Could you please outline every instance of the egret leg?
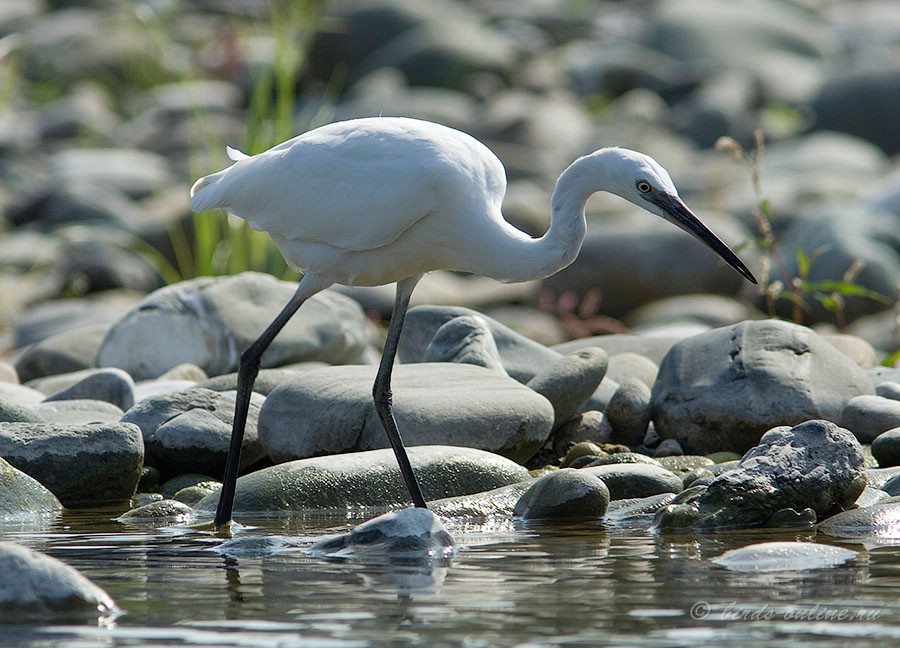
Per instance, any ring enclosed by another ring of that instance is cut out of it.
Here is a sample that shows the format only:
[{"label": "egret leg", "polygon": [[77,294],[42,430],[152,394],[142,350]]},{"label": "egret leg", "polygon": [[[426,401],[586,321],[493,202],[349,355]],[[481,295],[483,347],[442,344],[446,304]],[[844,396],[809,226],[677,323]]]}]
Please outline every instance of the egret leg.
[{"label": "egret leg", "polygon": [[254,383],[259,371],[263,354],[277,335],[306,300],[330,284],[313,275],[304,275],[291,299],[257,339],[241,353],[237,379],[237,392],[232,433],[223,481],[213,526],[218,530],[231,519],[243,440]]},{"label": "egret leg", "polygon": [[412,292],[421,277],[419,275],[398,282],[394,307],[387,333],[383,352],[373,389],[373,397],[376,409],[387,434],[415,507],[427,508],[427,504],[404,447],[392,408],[391,376],[402,329]]}]

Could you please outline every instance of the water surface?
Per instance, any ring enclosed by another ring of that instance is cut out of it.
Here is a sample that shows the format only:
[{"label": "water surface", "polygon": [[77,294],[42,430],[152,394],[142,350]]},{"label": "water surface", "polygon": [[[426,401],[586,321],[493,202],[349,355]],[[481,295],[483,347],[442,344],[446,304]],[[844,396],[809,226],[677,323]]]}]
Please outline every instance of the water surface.
[{"label": "water surface", "polygon": [[114,521],[120,510],[69,512],[39,528],[0,526],[0,539],[13,540],[54,556],[75,567],[107,591],[125,612],[117,618],[84,625],[23,625],[2,627],[2,645],[53,646],[209,646],[308,647],[419,646],[581,646],[786,645],[844,646],[859,643],[890,645],[900,642],[900,547],[889,545],[841,544],[861,553],[854,561],[834,569],[762,574],[735,573],[710,562],[725,551],[765,540],[837,541],[808,533],[739,533],[680,536],[657,535],[642,526],[618,527],[600,523],[556,528],[526,526],[506,519],[447,523],[461,549],[449,566],[366,565],[313,558],[305,550],[315,539],[351,528],[358,521],[324,515],[254,521],[236,531],[237,555],[223,555],[216,550],[226,538],[191,528],[125,524]]}]

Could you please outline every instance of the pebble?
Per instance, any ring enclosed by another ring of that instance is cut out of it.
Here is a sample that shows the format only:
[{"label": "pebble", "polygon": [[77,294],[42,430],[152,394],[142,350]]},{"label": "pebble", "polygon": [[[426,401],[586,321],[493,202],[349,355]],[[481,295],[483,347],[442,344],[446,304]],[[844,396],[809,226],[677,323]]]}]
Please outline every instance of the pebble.
[{"label": "pebble", "polygon": [[570,461],[569,457],[572,451],[581,452],[577,449],[584,442],[589,442],[597,448],[593,453],[602,452],[596,444],[609,443],[612,435],[612,429],[604,413],[596,410],[589,410],[579,414],[554,430],[551,435],[550,441],[554,457],[563,458],[562,465],[566,465]]},{"label": "pebble", "polygon": [[190,523],[196,520],[197,515],[189,503],[168,499],[164,499],[152,502],[126,512],[116,519],[120,522],[127,523],[151,521],[169,524],[176,523]]},{"label": "pebble", "polygon": [[106,323],[86,325],[52,335],[31,345],[17,358],[15,366],[20,380],[24,382],[31,382],[43,377],[54,377],[71,372],[88,369],[93,366],[94,357],[109,327]]},{"label": "pebble", "polygon": [[833,516],[822,522],[817,527],[817,531],[829,536],[854,540],[895,541],[900,538],[900,502],[892,501],[888,501],[861,508],[846,511]]},{"label": "pebble", "polygon": [[408,311],[398,351],[398,358],[403,363],[417,363],[423,361],[425,351],[439,329],[447,322],[457,317],[478,317],[486,323],[494,340],[504,369],[509,376],[521,382],[525,383],[532,379],[541,369],[556,362],[561,357],[559,353],[517,333],[508,327],[488,316],[468,308],[445,306],[416,306]]},{"label": "pebble", "polygon": [[452,362],[470,364],[505,373],[496,344],[487,323],[482,316],[459,316],[449,320],[438,329],[423,353],[422,362]]},{"label": "pebble", "polygon": [[89,399],[107,402],[124,411],[130,409],[135,403],[135,387],[134,382],[129,374],[119,369],[110,368],[108,369],[89,370],[85,376],[71,385],[51,393],[43,402]]},{"label": "pebble", "polygon": [[450,560],[457,551],[456,543],[439,518],[431,510],[420,508],[408,508],[386,513],[359,525],[348,533],[318,541],[309,548],[310,553],[332,558],[352,558],[362,562],[403,560],[408,561],[424,560],[428,562]]}]

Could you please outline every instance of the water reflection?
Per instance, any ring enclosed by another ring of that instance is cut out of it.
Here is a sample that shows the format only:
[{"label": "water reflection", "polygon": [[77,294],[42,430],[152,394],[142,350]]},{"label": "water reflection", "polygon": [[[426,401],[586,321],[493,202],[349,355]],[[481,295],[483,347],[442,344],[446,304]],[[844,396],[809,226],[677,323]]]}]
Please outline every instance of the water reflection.
[{"label": "water reflection", "polygon": [[[840,542],[810,533],[779,534],[739,533],[686,536],[657,535],[644,528],[600,524],[557,527],[518,524],[509,519],[451,520],[447,525],[460,548],[451,565],[396,564],[348,560],[336,562],[310,556],[307,550],[316,539],[354,527],[357,521],[331,517],[265,520],[237,533],[230,547],[220,536],[187,528],[117,525],[106,512],[66,515],[48,527],[27,529],[0,527],[0,538],[18,541],[68,562],[107,590],[127,613],[111,627],[25,626],[4,628],[4,645],[56,646],[61,644],[311,646],[431,645],[464,646],[592,645],[674,646],[691,644],[779,646],[789,642],[836,647],[860,637],[887,643],[899,640],[900,547]],[[834,569],[763,574],[732,572],[711,561],[731,549],[774,539],[828,542],[861,552],[856,560]]]}]

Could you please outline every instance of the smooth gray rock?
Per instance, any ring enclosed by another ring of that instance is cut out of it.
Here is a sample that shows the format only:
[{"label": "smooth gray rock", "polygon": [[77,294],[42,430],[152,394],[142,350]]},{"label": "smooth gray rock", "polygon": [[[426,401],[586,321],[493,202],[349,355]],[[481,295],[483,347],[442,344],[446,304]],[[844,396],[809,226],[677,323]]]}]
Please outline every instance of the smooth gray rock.
[{"label": "smooth gray rock", "polygon": [[37,413],[33,407],[13,402],[0,398],[0,422],[15,422],[38,423],[43,421],[42,417]]},{"label": "smooth gray rock", "polygon": [[[238,479],[234,508],[235,513],[251,516],[310,510],[330,510],[361,507],[391,507],[409,504],[409,494],[398,467],[392,449],[384,449],[298,460],[255,471]],[[412,465],[428,501],[479,493],[529,479],[527,469],[498,455],[474,449],[451,446],[415,446],[406,448]],[[204,514],[213,512],[218,502],[218,493],[214,493],[197,503],[194,509]]]},{"label": "smooth gray rock", "polygon": [[25,350],[16,360],[15,365],[22,382],[28,382],[44,376],[53,376],[92,367],[96,352],[111,324],[104,322],[78,327],[57,333],[39,341]]},{"label": "smooth gray rock", "polygon": [[[175,284],[156,291],[140,302],[111,328],[97,352],[96,365],[124,368],[136,380],[154,378],[182,363],[191,362],[213,376],[236,370],[240,353],[261,334],[295,292],[297,284],[278,280],[262,273],[246,272],[232,277],[200,278]],[[261,361],[265,368],[306,360],[321,360],[335,364],[360,361],[365,358],[369,347],[366,322],[361,308],[353,300],[331,291],[323,291],[308,300],[273,341]],[[158,331],[167,331],[164,337]]]},{"label": "smooth gray rock", "polygon": [[775,425],[794,424],[813,419],[840,421],[845,405],[855,396],[874,393],[872,384],[865,372],[810,329],[783,321],[765,320],[743,322],[733,326],[712,330],[677,343],[663,359],[651,399],[655,429],[661,438],[676,438],[686,453],[705,454],[720,451],[744,452],[755,445],[763,434]]},{"label": "smooth gray rock", "polygon": [[688,294],[659,300],[633,310],[627,316],[625,323],[630,329],[643,329],[673,324],[697,323],[709,328],[714,328],[731,325],[741,321],[760,317],[760,313],[746,301],[729,296],[706,294]]},{"label": "smooth gray rock", "polygon": [[54,513],[62,510],[62,505],[56,497],[38,481],[12,466],[5,460],[0,457],[0,517],[7,519],[18,519]]},{"label": "smooth gray rock", "polygon": [[535,375],[526,385],[549,400],[554,410],[554,429],[576,416],[590,399],[602,381],[608,365],[608,356],[602,348],[588,348],[564,356]]},{"label": "smooth gray rock", "polygon": [[427,502],[430,510],[445,518],[464,518],[468,517],[485,518],[496,516],[511,517],[516,503],[533,481],[526,478],[521,481],[489,490],[467,495],[444,498]]},{"label": "smooth gray rock", "polygon": [[684,451],[680,444],[676,439],[663,439],[653,450],[653,457],[660,457],[679,456],[684,454]]},{"label": "smooth gray rock", "polygon": [[476,315],[456,317],[448,321],[439,328],[423,353],[422,362],[451,362],[471,364],[505,373],[496,343],[484,318]]},{"label": "smooth gray rock", "polygon": [[900,466],[895,467],[881,468],[868,468],[866,472],[867,474],[867,482],[869,487],[880,489],[892,478],[900,474]]},{"label": "smooth gray rock", "polygon": [[619,385],[606,408],[605,414],[609,421],[612,428],[611,442],[632,447],[640,445],[646,434],[651,418],[650,400],[651,396],[651,389],[642,381],[635,379],[629,379]]},{"label": "smooth gray rock", "polygon": [[521,335],[498,321],[469,308],[446,306],[417,306],[410,309],[405,322],[398,352],[398,359],[404,363],[418,363],[423,361],[425,351],[437,332],[446,322],[461,316],[478,317],[486,322],[497,347],[505,371],[513,378],[524,383],[528,381],[546,366],[555,362],[560,358],[560,353]]},{"label": "smooth gray rock", "polygon": [[[263,395],[267,395],[278,386],[309,370],[318,369],[330,366],[322,362],[300,362],[281,368],[261,369],[253,385],[253,391]],[[226,391],[233,391],[237,389],[237,372],[224,374],[200,382],[195,386],[221,392]]]},{"label": "smooth gray rock", "polygon": [[876,395],[882,397],[900,401],[900,383],[892,381],[885,381],[876,385],[875,389]]},{"label": "smooth gray rock", "polygon": [[842,565],[855,558],[859,553],[845,548],[810,542],[773,541],[758,543],[727,551],[721,555],[712,559],[714,563],[731,571],[754,573],[789,572],[800,572],[805,574],[811,570],[834,568]]},{"label": "smooth gray rock", "polygon": [[610,499],[610,493],[604,482],[597,477],[586,472],[570,468],[564,468],[544,475],[538,479],[524,492],[515,505],[513,514],[526,520],[547,521],[568,521],[601,519],[607,510]]},{"label": "smooth gray rock", "polygon": [[862,443],[874,443],[875,439],[884,432],[900,426],[900,401],[881,397],[876,395],[863,395],[852,398],[847,404],[843,411],[840,421],[841,425],[852,431]]},{"label": "smooth gray rock", "polygon": [[[685,337],[681,335],[658,335],[630,334],[608,334],[573,340],[560,344],[555,345],[552,349],[560,353],[570,353],[588,347],[599,347],[606,350],[611,359],[620,354],[633,353],[643,356],[655,364],[653,371],[654,379],[648,385],[652,387],[658,368],[658,364],[673,345]],[[604,382],[613,377],[609,370]]]},{"label": "smooth gray rock", "polygon": [[[100,332],[106,330],[132,307],[136,301],[135,294],[112,291],[112,295],[44,301],[28,309],[17,320],[14,339],[15,347],[24,349],[28,346],[57,335],[63,336],[46,344],[47,356],[42,352],[32,359],[40,362],[21,364],[20,380],[26,382],[36,377],[77,370],[95,365],[93,359],[100,342],[97,337]],[[24,357],[29,358],[26,350]]]},{"label": "smooth gray rock", "polygon": [[648,388],[652,388],[658,374],[658,365],[647,357],[639,353],[627,351],[610,355],[608,368],[605,379],[610,379],[620,384],[630,379],[641,380]]},{"label": "smooth gray rock", "polygon": [[47,488],[67,507],[84,506],[123,502],[134,494],[143,467],[144,447],[139,428],[133,424],[111,423],[76,425],[12,423],[0,423],[0,455],[17,468],[37,480]]},{"label": "smooth gray rock", "polygon": [[850,432],[826,421],[809,421],[792,428],[785,426],[772,429],[763,436],[759,445],[746,454],[735,469],[719,474],[705,487],[697,487],[685,500],[661,510],[654,521],[655,527],[662,531],[709,530],[761,527],[774,524],[773,519],[792,511],[801,523],[809,515],[814,523],[816,517],[825,517],[850,507],[867,485],[862,448]]},{"label": "smooth gray rock", "polygon": [[900,427],[896,427],[885,431],[877,436],[871,443],[871,452],[881,468],[900,466]]},{"label": "smooth gray rock", "polygon": [[121,613],[112,598],[104,591],[76,570],[57,559],[12,542],[0,542],[0,573],[4,574],[0,582],[0,620],[9,623],[19,623],[27,619],[45,621],[49,618],[56,620],[82,620],[117,617]]},{"label": "smooth gray rock", "polygon": [[823,338],[844,354],[859,366],[867,369],[879,366],[878,352],[869,342],[858,336],[846,334],[824,334]]},{"label": "smooth gray rock", "polygon": [[647,497],[664,493],[680,493],[683,487],[680,478],[671,472],[661,467],[645,463],[615,463],[605,465],[591,466],[581,469],[584,473],[600,478],[608,488],[611,500]]},{"label": "smooth gray rock", "polygon": [[[392,381],[394,411],[405,445],[442,444],[481,448],[523,463],[535,454],[549,437],[553,419],[553,408],[546,399],[510,378],[478,366],[448,363],[396,365]],[[308,372],[278,387],[268,395],[259,415],[259,437],[266,454],[276,462],[321,455],[388,447],[388,440],[371,398],[376,368],[369,366],[338,366]]]},{"label": "smooth gray rock", "polygon": [[[146,450],[145,464],[158,468],[163,479],[182,473],[196,473],[219,475],[223,473],[231,437],[235,398],[233,393],[212,391],[201,387],[146,398],[138,403],[122,416],[121,420],[139,426]],[[265,457],[257,432],[259,404],[251,400],[242,446],[241,467],[245,468]]]},{"label": "smooth gray rock", "polygon": [[120,369],[109,368],[91,371],[83,378],[70,386],[49,395],[44,402],[83,399],[89,399],[105,401],[115,405],[123,411],[127,410],[134,405],[135,397],[135,387],[134,382],[128,373]]},{"label": "smooth gray rock", "polygon": [[123,414],[123,410],[117,406],[104,400],[82,399],[65,399],[67,400],[44,401],[33,406],[36,413],[46,422],[64,425],[69,424],[110,423],[119,421]]}]

